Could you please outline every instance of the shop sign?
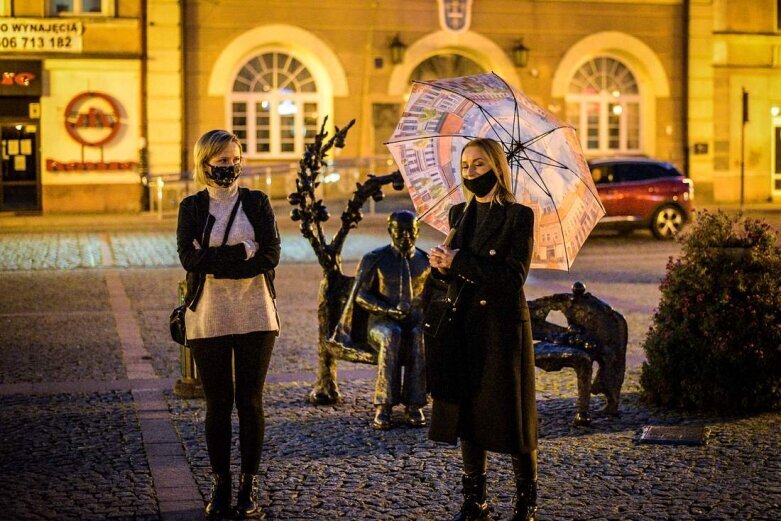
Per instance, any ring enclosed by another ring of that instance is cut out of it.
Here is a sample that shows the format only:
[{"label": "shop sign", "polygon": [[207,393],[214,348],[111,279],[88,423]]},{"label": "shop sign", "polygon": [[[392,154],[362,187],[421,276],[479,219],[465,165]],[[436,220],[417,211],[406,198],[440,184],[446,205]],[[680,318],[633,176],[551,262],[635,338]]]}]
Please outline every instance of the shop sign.
[{"label": "shop sign", "polygon": [[68,133],[76,142],[84,146],[100,147],[109,142],[116,136],[120,129],[120,109],[118,103],[108,95],[96,92],[84,92],[79,94],[70,101],[65,110],[65,126]]},{"label": "shop sign", "polygon": [[62,162],[51,159],[46,159],[46,170],[53,172],[69,172],[100,171],[107,170],[111,171],[134,170],[138,165],[138,161],[110,161],[106,162],[102,161],[95,162],[83,161]]},{"label": "shop sign", "polygon": [[29,18],[0,18],[0,53],[30,53],[41,52],[50,53],[54,52],[77,53],[82,52],[82,42],[83,26],[82,21],[67,19]]},{"label": "shop sign", "polygon": [[0,96],[26,96],[33,97],[42,95],[41,66],[41,61],[21,60],[0,60]]},{"label": "shop sign", "polygon": [[[68,134],[72,139],[82,146],[101,147],[113,140],[119,132],[121,127],[121,110],[117,101],[107,94],[96,92],[83,92],[74,97],[68,104],[65,110],[65,127]],[[46,170],[53,172],[121,171],[135,169],[138,165],[138,161],[61,161],[49,158],[46,161]]]}]

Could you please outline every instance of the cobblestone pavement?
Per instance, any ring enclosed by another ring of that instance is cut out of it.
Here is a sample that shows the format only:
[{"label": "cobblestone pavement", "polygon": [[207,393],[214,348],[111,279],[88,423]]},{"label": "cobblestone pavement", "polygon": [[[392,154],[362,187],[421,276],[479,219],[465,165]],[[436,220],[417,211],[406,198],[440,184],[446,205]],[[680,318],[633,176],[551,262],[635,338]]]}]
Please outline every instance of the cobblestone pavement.
[{"label": "cobblestone pavement", "polygon": [[[624,414],[618,419],[602,417],[598,412],[599,400],[593,402],[594,425],[586,430],[570,427],[576,393],[574,375],[539,374],[537,383],[540,424],[540,519],[716,519],[781,518],[780,487],[777,482],[780,415],[739,418],[688,417],[651,410],[637,403],[637,371],[630,374],[623,403]],[[380,434],[370,428],[372,381],[360,380],[343,385],[345,403],[337,407],[311,408],[302,401],[308,387],[299,383],[270,385],[265,406],[268,417],[262,474],[265,484],[261,501],[271,519],[446,519],[459,508],[459,450],[443,447],[427,440],[423,431],[404,426]],[[201,492],[208,493],[208,460],[203,442],[203,409],[200,403],[168,398]],[[642,426],[648,423],[680,424],[706,422],[713,431],[708,448],[649,446],[634,443]],[[489,465],[489,491],[498,519],[509,519],[513,491],[510,458],[492,454]]]},{"label": "cobblestone pavement", "polygon": [[32,519],[98,519],[117,518],[158,519],[157,503],[132,400],[128,392],[109,393],[0,396],[0,409],[3,417],[0,450],[0,486],[4,498],[0,518],[9,520]]},{"label": "cobblestone pavement", "polygon": [[[0,285],[0,489],[3,497],[0,519],[199,519],[202,496],[208,493],[208,462],[203,438],[204,408],[201,400],[184,400],[173,396],[170,385],[179,372],[179,349],[168,338],[167,316],[176,299],[176,283],[184,273],[175,264],[172,229],[145,229],[130,233],[115,229],[82,234],[95,261],[85,270],[86,253],[60,257],[72,260],[24,265],[20,254],[6,251],[10,234],[0,234],[1,257]],[[690,520],[781,519],[781,453],[781,413],[741,417],[716,417],[650,409],[638,401],[638,374],[643,355],[640,345],[659,297],[658,284],[668,257],[678,253],[677,247],[639,234],[625,241],[606,236],[591,239],[569,273],[534,272],[527,283],[528,298],[566,291],[577,278],[626,316],[630,325],[629,366],[619,419],[600,415],[601,398],[592,399],[594,422],[590,428],[571,428],[576,394],[574,372],[537,373],[540,440],[540,519]],[[372,367],[340,362],[342,405],[316,408],[305,403],[316,365],[316,298],[321,269],[308,258],[306,244],[295,247],[294,230],[284,227],[286,260],[278,271],[279,305],[284,328],[274,351],[265,398],[267,425],[263,460],[261,501],[269,519],[445,520],[459,507],[459,452],[426,440],[425,430],[401,425],[386,433],[371,430]],[[643,425],[705,423],[712,431],[706,447],[639,446],[636,442]],[[488,488],[497,518],[508,519],[512,492],[509,458],[491,455]],[[170,454],[180,450],[184,466],[170,466],[148,447],[159,434],[149,428],[145,416],[172,423],[174,431]],[[145,360],[154,369],[155,379],[127,380],[128,322],[136,325]],[[357,257],[370,245],[386,243],[383,222],[368,223],[345,263],[345,273],[353,273]],[[128,317],[118,317],[106,279],[116,272],[132,309]],[[194,477],[196,504],[183,486],[179,511],[162,508],[178,492],[169,486],[181,472]],[[159,409],[137,402],[138,392],[163,390]],[[436,241],[436,235],[425,235],[422,241]],[[13,249],[27,248],[18,238]],[[298,249],[300,263],[291,263]]]}]

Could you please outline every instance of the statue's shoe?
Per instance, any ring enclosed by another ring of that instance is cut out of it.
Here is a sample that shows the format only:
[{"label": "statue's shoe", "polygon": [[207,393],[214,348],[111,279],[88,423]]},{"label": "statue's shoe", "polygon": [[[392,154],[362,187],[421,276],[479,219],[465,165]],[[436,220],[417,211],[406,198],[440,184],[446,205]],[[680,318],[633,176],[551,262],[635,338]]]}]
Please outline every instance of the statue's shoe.
[{"label": "statue's shoe", "polygon": [[426,425],[426,420],[423,411],[421,407],[413,406],[408,406],[406,409],[406,422],[410,425],[416,427],[421,427]]},{"label": "statue's shoe", "polygon": [[375,415],[373,422],[373,428],[379,430],[386,430],[390,429],[391,425],[391,408],[388,406],[378,405],[380,406],[376,406]]}]

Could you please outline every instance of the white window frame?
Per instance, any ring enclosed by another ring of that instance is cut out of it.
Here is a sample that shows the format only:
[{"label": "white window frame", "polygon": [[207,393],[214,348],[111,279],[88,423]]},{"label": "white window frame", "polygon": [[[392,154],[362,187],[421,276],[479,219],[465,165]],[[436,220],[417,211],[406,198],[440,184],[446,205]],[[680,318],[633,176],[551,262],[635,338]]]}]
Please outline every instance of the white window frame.
[{"label": "white window frame", "polygon": [[[293,159],[300,158],[304,151],[307,137],[311,139],[312,136],[305,136],[304,105],[308,103],[315,103],[319,130],[319,124],[322,118],[322,102],[321,95],[317,91],[311,92],[298,92],[290,93],[277,90],[264,93],[252,92],[233,92],[231,86],[231,91],[226,98],[226,109],[225,118],[227,123],[226,127],[233,133],[233,103],[246,103],[246,149],[243,154],[249,159]],[[281,118],[277,110],[281,103],[290,100],[299,108],[293,116],[295,129],[299,130],[294,137],[294,152],[281,152],[281,139],[282,135]],[[270,152],[257,152],[257,104],[267,100],[270,104]],[[241,65],[237,68],[233,77],[235,79],[246,63],[255,57],[270,53],[279,53],[293,57],[306,67],[303,61],[294,53],[287,49],[267,48],[242,61]],[[310,75],[314,77],[311,70],[307,69]]]},{"label": "white window frame", "polygon": [[[640,95],[624,95],[617,97],[605,92],[594,95],[567,95],[566,102],[578,104],[580,113],[577,129],[583,151],[587,154],[638,153],[642,151],[643,140],[642,117],[642,101]],[[627,147],[628,137],[628,111],[624,110],[619,116],[619,148],[609,148],[609,128],[610,104],[617,103],[625,107],[632,102],[638,105],[638,141],[636,149]],[[591,103],[599,105],[598,141],[599,145],[596,149],[588,148],[588,107]]]},{"label": "white window frame", "polygon": [[106,17],[113,16],[114,0],[100,0],[101,6],[101,12],[83,12],[83,0],[72,0],[73,6],[73,11],[57,11],[57,4],[59,0],[48,0],[47,5],[49,16],[58,17],[69,17],[73,16],[86,17],[90,16],[99,17]]},{"label": "white window frame", "polygon": [[[623,61],[611,56],[597,56],[585,63],[602,58],[607,58],[617,61],[631,73],[638,88],[638,93],[627,94],[621,93],[616,97],[610,92],[603,90],[594,94],[586,94],[566,93],[565,102],[578,105],[579,112],[578,121],[576,127],[583,151],[587,156],[633,154],[643,152],[644,134],[643,129],[644,109],[637,76]],[[638,108],[638,141],[636,147],[628,148],[628,110],[623,110],[619,117],[619,148],[609,148],[609,122],[610,112],[609,108],[611,104],[618,104],[625,108],[629,104],[636,104]],[[596,104],[599,108],[598,137],[598,148],[588,148],[588,104]]]},{"label": "white window frame", "polygon": [[[313,103],[317,105],[318,121],[320,121],[320,107],[319,98],[316,93],[281,94],[278,90],[260,95],[256,93],[232,93],[228,104],[226,118],[228,128],[233,132],[233,102],[245,103],[247,108],[246,115],[247,122],[246,127],[247,138],[244,154],[246,158],[263,159],[277,158],[282,159],[299,157],[303,154],[305,142],[304,129],[304,103]],[[294,101],[299,108],[294,115],[294,124],[296,129],[302,129],[294,136],[294,152],[281,152],[281,117],[275,111],[284,100]],[[256,152],[257,140],[256,136],[257,126],[257,104],[268,100],[270,104],[270,152]]]}]

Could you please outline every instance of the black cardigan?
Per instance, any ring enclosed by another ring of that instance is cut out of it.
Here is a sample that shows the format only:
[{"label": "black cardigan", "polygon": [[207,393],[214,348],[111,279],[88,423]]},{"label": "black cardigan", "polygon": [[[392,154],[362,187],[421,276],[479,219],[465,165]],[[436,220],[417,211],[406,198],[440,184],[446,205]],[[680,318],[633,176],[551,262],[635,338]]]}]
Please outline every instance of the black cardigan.
[{"label": "black cardigan", "polygon": [[[255,241],[260,245],[252,259],[246,260],[246,252],[243,243],[230,246],[209,246],[209,238],[216,219],[209,212],[209,197],[207,189],[185,198],[180,204],[177,229],[177,249],[180,261],[187,273],[187,291],[186,302],[191,310],[195,310],[202,291],[206,275],[211,274],[216,278],[237,279],[250,278],[264,273],[272,298],[276,298],[274,286],[274,269],[279,262],[281,243],[276,221],[268,196],[260,191],[239,188],[239,198],[244,212],[255,231]],[[197,240],[202,248],[196,249],[192,240]]]}]

